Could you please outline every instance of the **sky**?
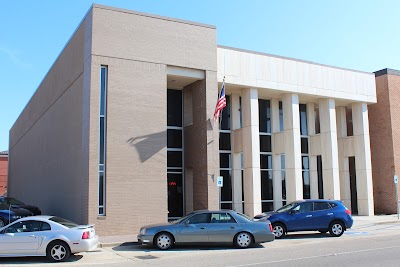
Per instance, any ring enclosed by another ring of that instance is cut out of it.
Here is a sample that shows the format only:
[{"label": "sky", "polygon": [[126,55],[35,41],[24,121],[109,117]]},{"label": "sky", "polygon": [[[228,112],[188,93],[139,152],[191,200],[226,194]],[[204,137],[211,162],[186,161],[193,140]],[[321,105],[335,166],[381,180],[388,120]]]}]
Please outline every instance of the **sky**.
[{"label": "sky", "polygon": [[[400,1],[394,0],[377,1],[373,0],[332,0],[328,1],[312,0],[297,1],[293,0],[191,0],[135,0],[115,1],[99,0],[95,3],[208,24],[217,26],[217,44],[300,59],[340,67],[370,72],[388,68],[400,70],[400,35],[398,30],[400,23]],[[9,131],[71,36],[83,18],[93,2],[85,0],[43,1],[16,0],[12,1],[0,0],[0,151],[8,150]]]}]

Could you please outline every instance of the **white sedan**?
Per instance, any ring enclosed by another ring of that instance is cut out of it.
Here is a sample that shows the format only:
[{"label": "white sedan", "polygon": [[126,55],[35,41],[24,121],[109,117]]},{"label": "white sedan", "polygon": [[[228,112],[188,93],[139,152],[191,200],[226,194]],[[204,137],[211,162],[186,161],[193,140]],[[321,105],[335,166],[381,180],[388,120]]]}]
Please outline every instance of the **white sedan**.
[{"label": "white sedan", "polygon": [[22,218],[4,227],[0,228],[0,257],[41,256],[45,256],[54,261],[65,261],[70,255],[70,254],[89,251],[97,248],[98,238],[95,234],[94,225],[78,225],[72,222],[62,218],[54,216],[46,216],[40,215]]}]

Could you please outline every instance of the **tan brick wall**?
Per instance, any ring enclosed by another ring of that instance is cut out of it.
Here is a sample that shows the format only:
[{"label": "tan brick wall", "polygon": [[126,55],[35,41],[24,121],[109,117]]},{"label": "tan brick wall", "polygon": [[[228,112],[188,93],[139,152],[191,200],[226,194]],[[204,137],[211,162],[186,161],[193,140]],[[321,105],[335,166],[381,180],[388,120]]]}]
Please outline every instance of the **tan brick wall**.
[{"label": "tan brick wall", "polygon": [[[400,109],[396,107],[396,102],[392,102],[396,97],[392,87],[394,83],[388,81],[391,75],[382,75],[376,77],[377,97],[377,104],[368,105],[369,113],[370,131],[371,153],[373,180],[375,213],[379,214],[392,213],[396,213],[395,198],[395,188],[393,182],[393,176],[395,173],[394,156],[395,139],[395,128],[398,128],[393,118],[400,115]],[[396,98],[400,97],[399,93]]]},{"label": "tan brick wall", "polygon": [[91,34],[85,31],[85,21],[83,21],[49,71],[10,131],[8,194],[30,204],[39,206],[45,214],[50,214],[61,216],[79,223],[85,222],[87,218],[82,218],[81,192],[82,180],[86,179],[82,174],[82,106],[84,47],[85,35]]}]

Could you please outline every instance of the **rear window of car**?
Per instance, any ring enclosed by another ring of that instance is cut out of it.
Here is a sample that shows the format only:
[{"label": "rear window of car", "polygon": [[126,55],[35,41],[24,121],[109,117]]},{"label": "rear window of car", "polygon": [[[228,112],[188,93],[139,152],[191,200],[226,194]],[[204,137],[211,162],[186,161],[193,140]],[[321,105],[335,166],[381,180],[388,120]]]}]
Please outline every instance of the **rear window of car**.
[{"label": "rear window of car", "polygon": [[50,220],[54,222],[58,223],[64,226],[69,228],[73,228],[78,226],[79,225],[75,223],[65,219],[58,217],[52,217],[48,220]]}]

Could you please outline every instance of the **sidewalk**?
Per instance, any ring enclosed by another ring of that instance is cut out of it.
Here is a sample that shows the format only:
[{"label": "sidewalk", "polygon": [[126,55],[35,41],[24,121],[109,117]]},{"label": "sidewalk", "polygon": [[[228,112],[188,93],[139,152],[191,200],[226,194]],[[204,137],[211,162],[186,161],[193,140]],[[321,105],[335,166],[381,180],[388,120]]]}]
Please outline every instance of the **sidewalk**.
[{"label": "sidewalk", "polygon": [[[352,228],[370,225],[382,224],[389,223],[400,223],[400,220],[397,219],[397,213],[392,215],[387,215],[365,216],[353,216],[354,223]],[[133,233],[130,235],[104,236],[99,236],[99,247],[113,247],[118,246],[123,244],[130,245],[137,244],[137,233]]]}]

